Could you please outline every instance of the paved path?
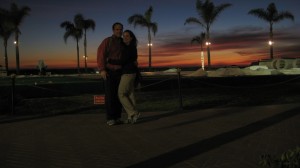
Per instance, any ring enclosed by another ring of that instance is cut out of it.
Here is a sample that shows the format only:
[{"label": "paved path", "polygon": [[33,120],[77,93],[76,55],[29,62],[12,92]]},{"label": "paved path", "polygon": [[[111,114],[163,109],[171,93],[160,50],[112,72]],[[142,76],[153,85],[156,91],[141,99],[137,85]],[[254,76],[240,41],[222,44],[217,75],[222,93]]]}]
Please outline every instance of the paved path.
[{"label": "paved path", "polygon": [[22,121],[0,122],[0,168],[112,168],[133,167],[142,168],[146,167],[205,168],[257,168],[260,155],[266,153],[276,155],[300,145],[300,104],[286,104],[281,105],[241,107],[229,107],[189,111],[177,113],[173,112],[144,112],[139,123],[131,125],[106,126],[105,121],[105,115],[98,113],[90,113],[62,115],[42,118],[28,119]]}]

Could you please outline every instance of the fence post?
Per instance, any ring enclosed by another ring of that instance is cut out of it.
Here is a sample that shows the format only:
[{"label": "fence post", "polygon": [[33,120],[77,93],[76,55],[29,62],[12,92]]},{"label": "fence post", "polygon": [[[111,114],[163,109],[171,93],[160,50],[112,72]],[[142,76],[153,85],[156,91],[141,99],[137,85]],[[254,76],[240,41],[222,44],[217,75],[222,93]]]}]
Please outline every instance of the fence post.
[{"label": "fence post", "polygon": [[179,68],[177,68],[178,80],[178,84],[179,98],[179,110],[182,110],[183,108],[182,98],[181,85],[181,76],[180,72],[181,74],[181,69]]},{"label": "fence post", "polygon": [[15,101],[15,75],[13,75],[15,74],[11,75],[12,82],[11,97],[12,97],[11,102],[11,115],[13,115],[15,110],[15,103],[14,105]]}]

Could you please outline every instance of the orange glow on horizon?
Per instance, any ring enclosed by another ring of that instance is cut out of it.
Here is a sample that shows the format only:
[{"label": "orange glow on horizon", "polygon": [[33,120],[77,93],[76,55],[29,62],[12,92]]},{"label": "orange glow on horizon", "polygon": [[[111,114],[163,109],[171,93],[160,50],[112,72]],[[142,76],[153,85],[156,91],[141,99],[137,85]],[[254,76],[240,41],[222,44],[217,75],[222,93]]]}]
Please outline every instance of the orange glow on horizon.
[{"label": "orange glow on horizon", "polygon": [[[181,46],[168,46],[152,48],[152,67],[190,67],[192,66],[201,67],[201,54],[200,47],[196,45],[190,46],[192,45]],[[245,66],[249,66],[252,62],[256,62],[263,59],[268,59],[269,55],[269,51],[268,48],[258,48],[226,49],[226,46],[216,45],[212,46],[210,54],[211,56],[211,66],[226,66],[230,65]],[[57,54],[59,52],[52,53],[48,53],[42,57],[35,56],[29,57],[27,53],[21,53],[20,62],[21,68],[32,69],[36,69],[38,64],[38,60],[43,60],[48,69],[71,68],[77,69],[77,56],[73,49],[71,54],[66,54],[62,56]],[[138,49],[138,59],[139,67],[148,67],[149,56],[148,55],[148,47],[142,47]],[[96,56],[96,52],[92,50],[88,53],[87,66],[89,68],[93,68],[97,69]],[[15,68],[15,57],[11,56],[9,59],[9,69]],[[84,57],[79,55],[80,63],[80,69],[85,67],[84,61]],[[204,48],[204,63],[207,67],[207,52]],[[281,55],[279,51],[275,51],[277,57],[284,54],[283,51]],[[38,55],[43,55],[41,54],[35,54]],[[5,64],[0,64],[3,66]]]},{"label": "orange glow on horizon", "polygon": [[[154,55],[152,57],[152,67],[180,67],[201,66],[200,50],[199,52],[189,52],[185,54],[172,56]],[[249,56],[242,56],[232,51],[211,51],[211,66],[221,66],[236,65],[245,66],[250,65],[252,61],[257,61],[262,59],[266,59],[266,57],[247,55]],[[77,68],[77,60],[75,56],[66,58],[62,57],[58,59],[51,59],[49,58],[43,59],[48,69],[71,68]],[[26,60],[26,62],[21,60],[21,68],[29,68],[33,69],[37,68],[39,58],[34,59]],[[139,55],[138,61],[139,67],[148,67],[148,63],[149,59],[147,54]],[[87,62],[87,68],[97,68],[96,56],[90,56]],[[10,63],[10,69],[15,67],[15,60],[11,58]],[[80,68],[84,68],[84,59],[80,56]],[[207,53],[205,50],[204,54],[204,58],[205,66],[207,66]]]}]

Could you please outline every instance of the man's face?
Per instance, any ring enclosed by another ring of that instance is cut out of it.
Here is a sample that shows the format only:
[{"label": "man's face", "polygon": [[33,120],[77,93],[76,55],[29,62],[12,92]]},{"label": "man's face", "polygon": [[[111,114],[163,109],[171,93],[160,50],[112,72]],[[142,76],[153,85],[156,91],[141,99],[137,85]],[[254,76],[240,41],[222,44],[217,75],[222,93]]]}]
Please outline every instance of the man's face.
[{"label": "man's face", "polygon": [[123,30],[122,25],[115,25],[114,27],[113,34],[118,37],[121,37],[123,32]]}]

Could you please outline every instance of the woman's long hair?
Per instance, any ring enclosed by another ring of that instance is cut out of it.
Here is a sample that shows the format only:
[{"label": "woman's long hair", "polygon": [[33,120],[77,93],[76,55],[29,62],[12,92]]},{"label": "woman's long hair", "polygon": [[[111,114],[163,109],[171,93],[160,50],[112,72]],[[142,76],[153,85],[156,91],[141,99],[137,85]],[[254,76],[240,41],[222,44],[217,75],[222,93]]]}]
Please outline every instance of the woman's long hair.
[{"label": "woman's long hair", "polygon": [[132,38],[131,44],[130,45],[138,46],[137,45],[138,42],[136,37],[134,33],[130,30],[126,30],[122,33],[126,33],[125,32],[129,33],[129,34]]}]

